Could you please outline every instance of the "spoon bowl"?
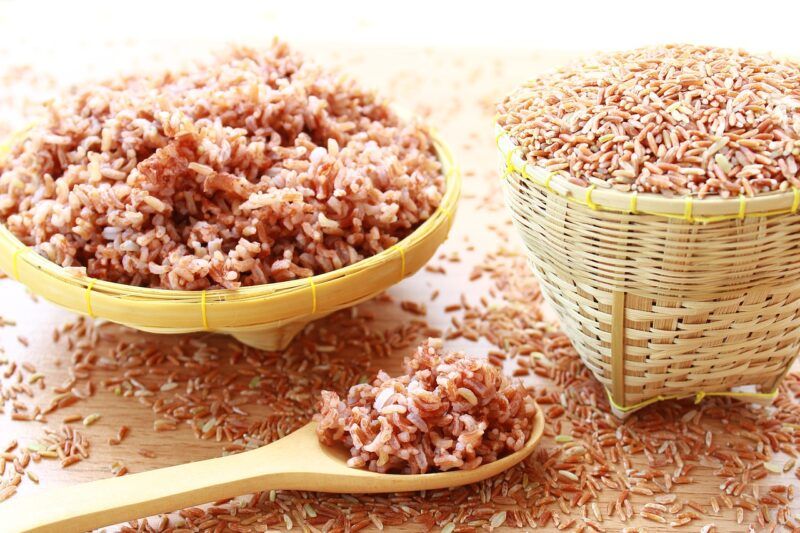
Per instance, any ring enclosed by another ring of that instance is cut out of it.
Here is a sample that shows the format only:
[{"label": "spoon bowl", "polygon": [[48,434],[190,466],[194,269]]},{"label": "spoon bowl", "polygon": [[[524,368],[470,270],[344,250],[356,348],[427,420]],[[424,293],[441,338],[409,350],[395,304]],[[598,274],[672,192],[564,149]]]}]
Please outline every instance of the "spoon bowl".
[{"label": "spoon bowl", "polygon": [[379,473],[347,467],[348,452],[342,447],[328,447],[319,442],[316,432],[316,423],[312,422],[285,437],[266,446],[238,454],[55,489],[46,494],[22,498],[12,504],[0,505],[0,523],[7,532],[79,532],[119,523],[135,518],[158,514],[239,495],[271,489],[298,490],[337,493],[383,493],[441,489],[455,487],[480,481],[505,471],[530,455],[541,438],[544,428],[544,415],[537,405],[530,437],[523,448],[512,454],[474,469],[412,475]]}]

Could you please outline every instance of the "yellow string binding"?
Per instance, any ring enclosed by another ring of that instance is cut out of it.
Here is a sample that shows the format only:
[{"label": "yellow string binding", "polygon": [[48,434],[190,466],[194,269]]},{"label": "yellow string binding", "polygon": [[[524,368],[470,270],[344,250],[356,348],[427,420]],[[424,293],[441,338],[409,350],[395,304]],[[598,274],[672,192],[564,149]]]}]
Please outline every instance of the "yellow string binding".
[{"label": "yellow string binding", "polygon": [[557,173],[555,172],[551,172],[545,179],[544,183],[544,187],[550,192],[552,192],[551,185],[550,187],[550,182],[555,175],[557,175]]},{"label": "yellow string binding", "polygon": [[394,250],[396,249],[399,253],[401,261],[401,265],[400,280],[401,281],[405,279],[406,269],[406,262],[405,251],[403,247],[398,243],[389,248],[389,250]]},{"label": "yellow string binding", "polygon": [[587,188],[585,196],[585,200],[586,204],[590,209],[594,210],[598,210],[598,205],[593,202],[592,198],[592,194],[596,187],[595,185],[592,185]]},{"label": "yellow string binding", "polygon": [[19,255],[29,249],[26,247],[15,250],[12,256],[12,273],[15,280],[19,282],[18,259]]},{"label": "yellow string binding", "polygon": [[692,214],[693,204],[693,199],[690,195],[685,198],[684,214],[684,218],[689,222],[693,222]]},{"label": "yellow string binding", "polygon": [[506,167],[511,169],[515,168],[514,167],[512,160],[515,150],[511,149],[513,150],[509,150],[506,154]]},{"label": "yellow string binding", "polygon": [[793,214],[797,214],[798,207],[800,207],[800,188],[793,186],[793,191],[794,195],[793,197],[793,201],[790,212]]},{"label": "yellow string binding", "polygon": [[502,130],[500,130],[495,136],[495,146],[496,144],[499,148],[500,140],[504,135],[506,133]]},{"label": "yellow string binding", "polygon": [[207,311],[206,307],[207,299],[207,294],[205,289],[201,293],[201,312],[202,326],[205,331],[209,330],[209,326],[207,316]]},{"label": "yellow string binding", "polygon": [[311,314],[315,313],[317,309],[317,301],[316,286],[312,277],[308,278],[310,287],[311,295]]},{"label": "yellow string binding", "polygon": [[399,245],[397,245],[397,247],[400,253],[401,261],[401,274],[400,278],[401,280],[405,279],[406,267],[406,262],[405,251],[403,247]]},{"label": "yellow string binding", "polygon": [[744,194],[740,194],[739,199],[739,206],[738,217],[739,219],[743,219],[745,218],[746,206],[746,198]]},{"label": "yellow string binding", "polygon": [[775,390],[767,393],[759,393],[737,392],[732,391],[724,392],[710,392],[700,391],[694,394],[665,396],[661,395],[629,406],[621,406],[613,401],[611,392],[607,389],[605,389],[610,405],[616,410],[620,412],[625,413],[637,410],[657,402],[671,400],[679,400],[694,397],[694,403],[699,404],[707,397],[729,397],[758,400],[774,400],[778,393],[777,387]]},{"label": "yellow string binding", "polygon": [[759,393],[737,392],[732,391],[726,392],[706,392],[700,391],[695,396],[695,404],[699,404],[706,397],[711,397],[715,396],[722,397],[729,397],[751,399],[764,399],[772,401],[778,394],[779,390],[776,388],[775,390],[767,393]]},{"label": "yellow string binding", "polygon": [[638,214],[637,209],[638,192],[634,190],[631,194],[630,199],[629,210],[631,214]]},{"label": "yellow string binding", "polygon": [[85,291],[85,298],[87,313],[91,318],[96,318],[92,308],[91,299],[91,292],[96,280],[95,279],[91,279]]}]

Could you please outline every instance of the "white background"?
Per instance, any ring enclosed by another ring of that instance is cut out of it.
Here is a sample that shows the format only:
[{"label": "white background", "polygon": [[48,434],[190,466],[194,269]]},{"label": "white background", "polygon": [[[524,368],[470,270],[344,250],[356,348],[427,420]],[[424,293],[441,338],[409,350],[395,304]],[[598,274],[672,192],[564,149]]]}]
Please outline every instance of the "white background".
[{"label": "white background", "polygon": [[288,41],[514,48],[583,51],[624,48],[664,42],[687,42],[733,46],[800,56],[800,0],[707,1],[703,0],[577,1],[568,0],[455,2],[430,0],[358,1],[241,1],[227,0],[205,1],[71,1],[37,2],[0,0],[0,38],[5,46],[18,42],[29,47],[32,40],[54,46],[65,40],[80,39],[98,42],[122,36],[141,41],[162,42],[178,47],[182,38],[202,36],[209,41],[263,41],[276,34]]}]

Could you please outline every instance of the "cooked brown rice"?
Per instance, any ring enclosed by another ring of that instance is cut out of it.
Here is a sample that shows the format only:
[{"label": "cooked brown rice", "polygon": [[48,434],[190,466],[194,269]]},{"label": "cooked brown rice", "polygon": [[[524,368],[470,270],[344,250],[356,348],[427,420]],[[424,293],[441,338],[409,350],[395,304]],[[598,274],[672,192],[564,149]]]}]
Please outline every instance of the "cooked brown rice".
[{"label": "cooked brown rice", "polygon": [[486,360],[455,353],[442,351],[442,342],[438,339],[427,339],[406,362],[404,375],[394,378],[381,371],[373,382],[352,386],[344,402],[333,392],[322,390],[317,430],[321,441],[329,446],[344,442],[350,449],[349,467],[366,467],[376,472],[422,473],[455,469],[472,469],[522,448],[530,435],[536,406],[533,398],[520,382],[509,380]]},{"label": "cooked brown rice", "polygon": [[388,248],[429,217],[440,203],[445,183],[429,136],[422,126],[400,119],[381,99],[342,76],[320,69],[278,42],[266,51],[237,48],[205,65],[151,77],[131,77],[75,88],[58,101],[47,104],[47,118],[13,146],[10,156],[0,164],[0,218],[16,236],[49,259],[65,267],[84,268],[90,276],[131,285],[181,289],[229,288],[288,280],[338,269]]},{"label": "cooked brown rice", "polygon": [[668,45],[597,56],[567,68],[534,78],[505,99],[498,107],[498,122],[521,147],[528,162],[562,174],[579,186],[593,185],[625,191],[656,192],[668,195],[750,195],[800,186],[800,63],[737,50],[686,45]]}]

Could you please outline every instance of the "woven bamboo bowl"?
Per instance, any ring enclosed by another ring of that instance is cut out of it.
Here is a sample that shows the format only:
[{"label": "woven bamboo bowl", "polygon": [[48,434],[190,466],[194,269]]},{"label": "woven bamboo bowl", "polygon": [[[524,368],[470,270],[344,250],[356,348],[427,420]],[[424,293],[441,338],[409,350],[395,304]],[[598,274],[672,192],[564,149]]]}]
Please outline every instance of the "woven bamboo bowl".
[{"label": "woven bamboo bowl", "polygon": [[504,197],[545,296],[585,364],[607,390],[612,407],[618,412],[629,412],[659,400],[694,396],[697,400],[714,395],[736,396],[768,403],[800,350],[800,188],[748,198],[712,199],[670,198],[657,194],[639,194],[575,185],[562,176],[526,163],[514,141],[498,126],[498,146],[503,158]]},{"label": "woven bamboo bowl", "polygon": [[18,240],[4,225],[0,225],[0,269],[29,288],[32,292],[68,310],[122,324],[142,331],[171,334],[205,331],[229,334],[247,345],[266,350],[283,349],[309,322],[373,297],[420,269],[432,256],[448,235],[460,193],[460,175],[449,149],[438,135],[433,134],[434,144],[446,178],[446,189],[441,204],[434,213],[408,236],[389,249],[344,268],[307,278],[230,290],[184,291],[136,287],[75,275],[38,254]]}]

